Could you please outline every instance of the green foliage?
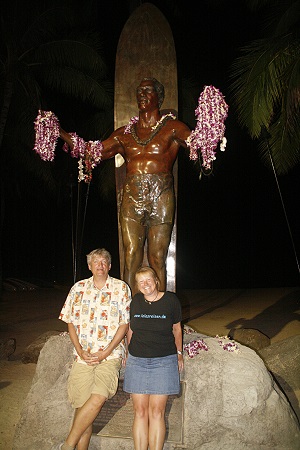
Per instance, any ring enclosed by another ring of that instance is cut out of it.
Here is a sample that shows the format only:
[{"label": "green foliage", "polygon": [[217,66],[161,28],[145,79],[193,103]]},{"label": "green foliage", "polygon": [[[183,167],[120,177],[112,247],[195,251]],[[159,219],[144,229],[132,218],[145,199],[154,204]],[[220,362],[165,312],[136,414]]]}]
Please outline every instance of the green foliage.
[{"label": "green foliage", "polygon": [[[251,137],[259,140],[259,148],[263,160],[266,164],[270,164],[269,149],[272,153],[275,167],[279,174],[285,174],[300,162],[300,148],[299,144],[300,124],[299,118],[300,108],[300,42],[298,29],[300,14],[300,1],[296,2],[283,2],[286,8],[281,4],[281,15],[274,24],[273,32],[265,38],[253,42],[241,49],[242,55],[235,60],[231,68],[231,76],[233,80],[231,86],[231,93],[241,126],[247,129]],[[263,128],[268,130],[270,137],[267,143],[262,139],[261,134]],[[272,4],[270,0],[269,4],[270,8]]]},{"label": "green foliage", "polygon": [[[4,2],[2,13],[2,44],[0,48],[0,143],[2,160],[5,164],[4,176],[9,187],[10,172],[27,171],[42,181],[47,190],[58,188],[66,180],[59,180],[59,174],[66,178],[66,170],[73,170],[73,164],[67,163],[63,157],[59,162],[66,169],[61,172],[55,163],[47,163],[40,161],[38,156],[32,151],[34,143],[34,134],[33,123],[39,109],[53,109],[61,121],[77,127],[68,131],[79,131],[87,135],[89,139],[102,139],[102,134],[113,128],[113,85],[107,78],[107,68],[101,53],[102,46],[99,34],[93,27],[93,1],[81,2],[66,1],[62,3],[56,0],[42,2],[34,1],[29,4],[20,4],[13,0]],[[93,136],[88,135],[92,128]],[[22,182],[22,177],[17,179]]]}]

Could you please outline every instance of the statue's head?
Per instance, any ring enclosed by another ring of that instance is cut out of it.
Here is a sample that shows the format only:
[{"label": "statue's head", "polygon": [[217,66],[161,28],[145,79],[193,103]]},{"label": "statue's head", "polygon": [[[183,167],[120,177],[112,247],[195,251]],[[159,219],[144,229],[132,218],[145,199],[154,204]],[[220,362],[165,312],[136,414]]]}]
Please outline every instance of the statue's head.
[{"label": "statue's head", "polygon": [[158,97],[159,108],[160,108],[164,100],[165,94],[164,90],[164,86],[155,78],[150,77],[146,77],[141,80],[142,81],[152,81],[154,88],[157,93]]}]

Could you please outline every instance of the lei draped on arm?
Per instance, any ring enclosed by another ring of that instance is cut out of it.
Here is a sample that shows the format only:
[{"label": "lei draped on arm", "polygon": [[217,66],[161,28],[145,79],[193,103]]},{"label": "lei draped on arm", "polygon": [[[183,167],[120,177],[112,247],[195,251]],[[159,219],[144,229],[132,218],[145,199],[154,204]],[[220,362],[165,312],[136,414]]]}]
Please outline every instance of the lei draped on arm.
[{"label": "lei draped on arm", "polygon": [[[55,156],[55,150],[58,139],[60,135],[60,128],[59,121],[54,112],[39,110],[38,115],[34,122],[35,136],[35,141],[34,150],[40,157],[43,161],[53,161]],[[70,152],[71,157],[79,159],[78,164],[79,171],[78,176],[78,181],[90,182],[92,178],[92,169],[100,163],[102,158],[103,145],[100,140],[86,142],[74,132],[69,133],[73,146],[71,149],[65,141],[63,148],[66,153]]]},{"label": "lei draped on arm", "polygon": [[191,160],[202,160],[202,165],[206,170],[210,170],[212,166],[212,162],[216,159],[216,149],[220,141],[220,150],[224,152],[226,145],[225,130],[225,126],[224,122],[228,115],[228,106],[225,101],[223,94],[216,88],[210,85],[204,87],[203,91],[200,95],[198,101],[198,106],[195,111],[195,115],[197,123],[195,128],[185,142],[190,150],[189,156]]}]

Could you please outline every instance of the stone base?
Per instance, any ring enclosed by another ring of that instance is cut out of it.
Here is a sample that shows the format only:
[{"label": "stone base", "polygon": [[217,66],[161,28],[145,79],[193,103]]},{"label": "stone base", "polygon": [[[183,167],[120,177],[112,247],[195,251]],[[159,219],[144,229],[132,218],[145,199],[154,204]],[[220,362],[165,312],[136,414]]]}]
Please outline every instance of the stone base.
[{"label": "stone base", "polygon": [[[101,429],[97,434],[98,436],[105,437],[127,439],[132,439],[133,409],[133,404],[130,395],[124,405],[117,409],[111,418]],[[165,418],[166,416],[166,442],[183,443],[183,411],[185,387],[185,383],[181,381],[181,393],[178,395],[170,395],[167,402]],[[120,381],[119,391],[114,398],[118,401],[118,397],[124,397],[124,393],[122,390],[122,381]],[[103,408],[98,418],[105,417],[105,412]],[[97,425],[97,418],[94,424],[94,430]],[[111,401],[108,401],[107,404],[108,406]]]}]

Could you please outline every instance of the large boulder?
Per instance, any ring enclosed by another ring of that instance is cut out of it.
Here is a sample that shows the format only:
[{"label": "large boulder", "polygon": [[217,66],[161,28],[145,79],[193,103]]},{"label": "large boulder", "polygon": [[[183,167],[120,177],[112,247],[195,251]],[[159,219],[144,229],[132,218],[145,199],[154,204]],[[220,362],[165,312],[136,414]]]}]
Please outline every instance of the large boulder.
[{"label": "large boulder", "polygon": [[51,337],[47,340],[40,352],[35,374],[33,379],[31,388],[25,401],[21,413],[20,421],[17,425],[13,445],[13,450],[26,450],[51,449],[53,442],[57,441],[57,436],[65,436],[67,431],[70,427],[73,416],[73,410],[68,401],[67,394],[67,381],[73,359],[72,355],[73,347],[68,334],[64,334]]},{"label": "large boulder", "polygon": [[250,328],[241,328],[235,329],[230,330],[229,335],[230,338],[257,351],[263,348],[270,346],[271,342],[270,338],[258,330]]},{"label": "large boulder", "polygon": [[[186,382],[185,403],[185,420],[184,424],[185,440],[189,449],[214,450],[218,449],[227,450],[249,449],[253,450],[272,449],[299,449],[300,430],[298,421],[286,398],[274,381],[261,358],[252,349],[224,338],[206,338],[202,338],[208,350],[200,349],[199,354],[191,358],[185,358],[185,378]],[[194,341],[201,340],[201,336],[192,334],[185,337],[185,341]]]},{"label": "large boulder", "polygon": [[269,346],[258,351],[266,366],[275,378],[278,383],[284,391],[300,420],[300,413],[299,402],[295,392],[299,392],[300,388],[300,335],[295,335],[274,343]]},{"label": "large boulder", "polygon": [[[183,430],[180,438],[175,441],[166,441],[164,450],[171,450],[175,447],[190,450],[239,450],[243,449],[260,450],[267,449],[288,450],[299,449],[299,425],[296,417],[286,398],[268,371],[262,359],[251,349],[226,338],[216,338],[204,336],[190,331],[184,335],[185,351],[185,368],[182,377],[183,390],[182,397],[182,409],[178,415],[175,426]],[[32,387],[25,402],[20,421],[17,426],[13,450],[52,450],[53,446],[65,439],[71,422],[73,413],[67,399],[66,384],[72,359],[72,346],[68,336],[57,336],[49,339],[40,354]],[[93,435],[88,450],[132,450],[133,445],[132,439],[109,436]],[[130,414],[128,404],[119,409],[116,415],[119,422]]]},{"label": "large boulder", "polygon": [[0,339],[0,360],[9,360],[10,356],[15,352],[16,348],[16,339],[14,338],[10,338],[8,339]]},{"label": "large boulder", "polygon": [[50,337],[61,334],[60,333],[60,331],[48,331],[39,336],[38,338],[26,347],[22,354],[21,359],[24,364],[31,363],[37,363],[40,353],[45,344]]}]

